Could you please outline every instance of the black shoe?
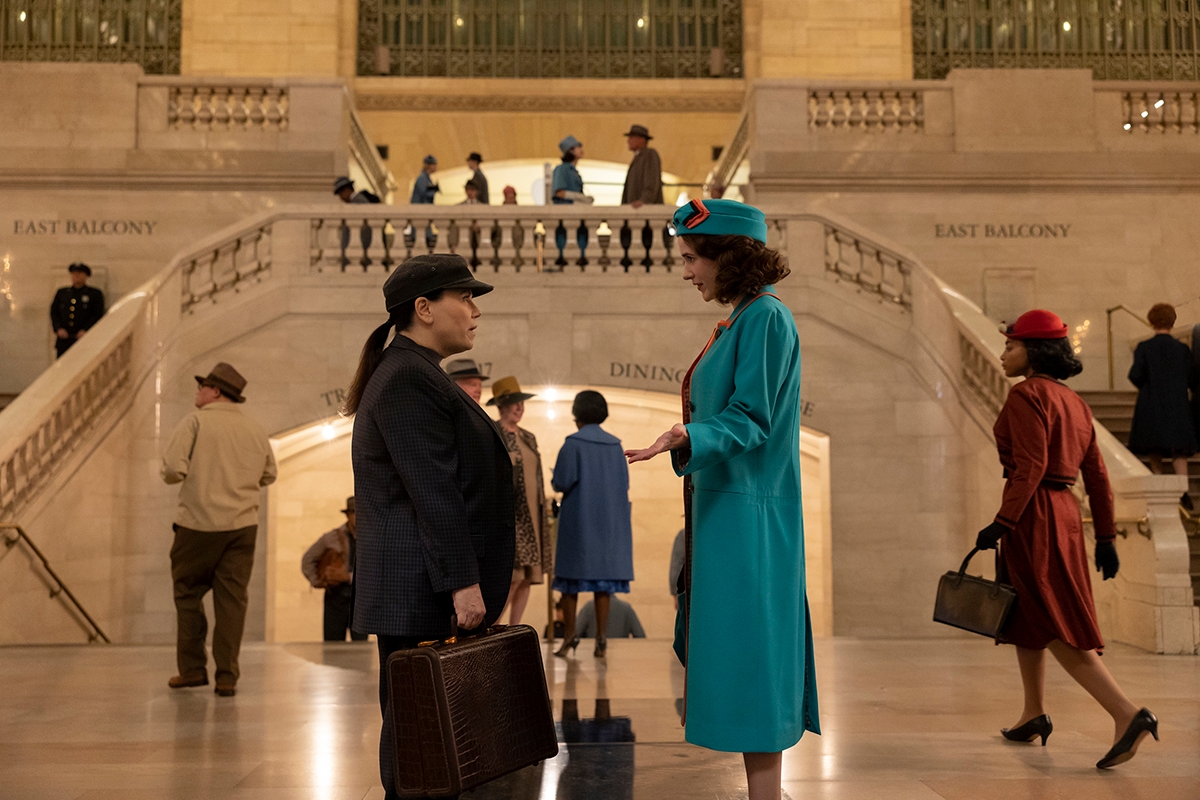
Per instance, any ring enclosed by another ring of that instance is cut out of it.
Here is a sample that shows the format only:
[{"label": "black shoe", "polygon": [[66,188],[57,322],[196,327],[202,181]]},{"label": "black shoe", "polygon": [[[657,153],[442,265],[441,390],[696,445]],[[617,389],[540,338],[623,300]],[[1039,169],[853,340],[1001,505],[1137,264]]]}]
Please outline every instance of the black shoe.
[{"label": "black shoe", "polygon": [[1021,742],[1031,742],[1040,736],[1042,741],[1042,746],[1046,746],[1046,742],[1053,729],[1052,723],[1048,715],[1043,714],[1014,729],[1002,729],[1001,733],[1007,740]]},{"label": "black shoe", "polygon": [[1120,739],[1096,765],[1097,769],[1106,769],[1123,763],[1131,759],[1135,753],[1144,735],[1148,733],[1158,740],[1158,721],[1154,714],[1144,707],[1136,715]]},{"label": "black shoe", "polygon": [[1185,492],[1181,497],[1180,504],[1190,515],[1194,510],[1194,505],[1189,493]]},{"label": "black shoe", "polygon": [[594,658],[606,658],[606,638],[597,638],[594,651]]},{"label": "black shoe", "polygon": [[554,655],[561,658],[565,658],[569,651],[574,651],[580,643],[580,637],[576,636],[572,640],[564,642],[557,651],[555,651]]}]

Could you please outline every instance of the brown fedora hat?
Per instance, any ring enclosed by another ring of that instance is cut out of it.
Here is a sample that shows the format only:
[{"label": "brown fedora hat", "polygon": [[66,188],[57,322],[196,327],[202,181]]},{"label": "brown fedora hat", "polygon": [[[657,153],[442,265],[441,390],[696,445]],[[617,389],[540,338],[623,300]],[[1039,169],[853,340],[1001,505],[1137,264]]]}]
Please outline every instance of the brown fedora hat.
[{"label": "brown fedora hat", "polygon": [[349,514],[355,513],[355,496],[349,496],[346,501],[346,507],[342,509],[342,513]]},{"label": "brown fedora hat", "polygon": [[522,392],[516,376],[508,376],[495,381],[492,388],[493,396],[486,404],[490,406],[494,405],[502,406],[524,401],[537,395]]},{"label": "brown fedora hat", "polygon": [[214,387],[235,402],[239,403],[246,402],[241,393],[247,382],[245,378],[228,363],[221,362],[216,364],[207,376],[194,376],[196,381],[201,385]]},{"label": "brown fedora hat", "polygon": [[639,136],[649,140],[653,138],[646,127],[642,125],[637,125],[635,124],[630,127],[629,131],[622,135],[627,136]]}]

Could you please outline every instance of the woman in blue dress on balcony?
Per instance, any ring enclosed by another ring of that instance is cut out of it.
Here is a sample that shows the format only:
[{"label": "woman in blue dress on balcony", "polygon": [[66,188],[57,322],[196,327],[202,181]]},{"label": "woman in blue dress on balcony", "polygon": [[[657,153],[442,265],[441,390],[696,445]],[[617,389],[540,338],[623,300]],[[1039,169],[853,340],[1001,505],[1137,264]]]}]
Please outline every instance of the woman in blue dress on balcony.
[{"label": "woman in blue dress on balcony", "polygon": [[743,753],[751,800],[775,800],[780,796],[782,751],[795,745],[806,730],[820,733],[811,630],[806,593],[799,453],[800,409],[800,346],[792,312],[774,295],[773,284],[790,274],[781,254],[766,247],[767,227],[761,210],[733,201],[704,199],[679,208],[674,217],[685,273],[705,301],[733,306],[729,318],[720,323],[683,382],[683,422],[660,436],[650,448],[625,452],[631,464],[670,450],[675,471],[685,478],[686,543],[676,647],[687,668],[685,696],[686,740],[711,749]]}]

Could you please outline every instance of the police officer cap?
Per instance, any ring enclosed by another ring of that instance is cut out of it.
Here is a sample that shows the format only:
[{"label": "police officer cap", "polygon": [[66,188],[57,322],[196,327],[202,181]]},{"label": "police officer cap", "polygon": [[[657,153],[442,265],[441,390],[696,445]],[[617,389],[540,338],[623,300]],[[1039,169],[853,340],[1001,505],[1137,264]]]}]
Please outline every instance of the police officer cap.
[{"label": "police officer cap", "polygon": [[92,274],[92,271],[89,266],[81,262],[77,262],[69,265],[68,270],[70,272],[84,272],[89,278]]},{"label": "police officer cap", "polygon": [[732,200],[718,199],[697,199],[677,209],[672,219],[678,235],[738,235],[745,236],[766,244],[768,231],[763,212],[755,207]]},{"label": "police officer cap", "polygon": [[494,287],[477,280],[463,257],[455,254],[430,254],[416,256],[405,261],[389,275],[383,286],[386,308],[390,312],[410,301],[438,290],[449,289],[469,289],[475,297],[491,292]]}]

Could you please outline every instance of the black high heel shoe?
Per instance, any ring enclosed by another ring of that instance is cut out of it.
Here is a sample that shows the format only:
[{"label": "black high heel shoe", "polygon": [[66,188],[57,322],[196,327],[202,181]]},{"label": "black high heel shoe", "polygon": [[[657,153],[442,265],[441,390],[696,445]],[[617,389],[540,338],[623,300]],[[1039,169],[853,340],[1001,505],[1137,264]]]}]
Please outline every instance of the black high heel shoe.
[{"label": "black high heel shoe", "polygon": [[569,651],[574,651],[580,643],[580,637],[577,636],[572,639],[563,643],[558,650],[554,652],[554,656],[562,658],[566,658]]},{"label": "black high heel shoe", "polygon": [[1002,729],[1001,733],[1007,740],[1021,742],[1031,742],[1040,736],[1042,741],[1042,747],[1046,746],[1047,739],[1053,730],[1052,722],[1048,715],[1043,714],[1014,729]]},{"label": "black high heel shoe", "polygon": [[1158,721],[1154,714],[1143,707],[1134,718],[1120,739],[1096,765],[1097,769],[1106,769],[1123,763],[1131,759],[1136,752],[1141,741],[1147,733],[1151,734],[1157,742],[1158,738]]},{"label": "black high heel shoe", "polygon": [[594,658],[606,658],[606,645],[607,643],[605,638],[597,638],[594,651]]}]

